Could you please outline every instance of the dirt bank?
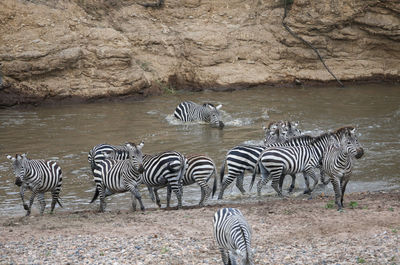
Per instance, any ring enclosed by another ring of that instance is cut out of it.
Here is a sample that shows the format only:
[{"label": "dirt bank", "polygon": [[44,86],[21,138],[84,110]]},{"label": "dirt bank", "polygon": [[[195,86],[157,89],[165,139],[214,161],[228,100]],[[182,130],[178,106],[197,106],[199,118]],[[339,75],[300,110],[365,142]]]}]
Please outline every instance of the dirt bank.
[{"label": "dirt bank", "polygon": [[[86,212],[57,213],[52,215],[26,217],[0,218],[0,263],[30,264],[35,263],[82,264],[86,263],[111,264],[220,264],[220,257],[212,235],[212,218],[215,211],[221,207],[232,206],[241,209],[253,229],[253,245],[256,249],[255,264],[354,264],[358,263],[377,264],[400,264],[400,190],[391,192],[357,193],[345,195],[347,209],[343,213],[331,208],[331,197],[324,198],[318,197],[311,200],[304,198],[295,198],[281,199],[266,197],[254,204],[227,205],[223,204],[204,207],[186,207],[182,210],[149,210],[144,213],[123,212],[112,210],[106,213]],[[349,207],[350,202],[353,208]]]},{"label": "dirt bank", "polygon": [[[0,94],[0,106],[9,106],[20,103],[31,103],[52,99],[92,99],[131,95],[139,97],[160,93],[170,89],[236,88],[262,84],[291,84],[297,79],[301,81],[333,81],[332,77],[325,69],[312,50],[287,32],[282,25],[283,0],[250,1],[198,0],[169,0],[160,8],[146,8],[138,4],[146,1],[132,0],[117,1],[111,0],[69,1],[47,0],[2,0],[0,4],[0,60],[2,64]],[[333,72],[342,80],[399,80],[400,74],[400,21],[399,17],[400,3],[395,1],[295,0],[290,7],[286,21],[292,30],[318,48]]]}]

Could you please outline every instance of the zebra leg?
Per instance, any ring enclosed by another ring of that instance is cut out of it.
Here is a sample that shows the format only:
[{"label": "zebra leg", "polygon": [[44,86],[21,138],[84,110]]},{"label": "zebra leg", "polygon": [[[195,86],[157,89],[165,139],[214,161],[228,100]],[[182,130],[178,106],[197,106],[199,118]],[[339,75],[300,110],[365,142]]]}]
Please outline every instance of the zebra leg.
[{"label": "zebra leg", "polygon": [[348,182],[350,178],[350,176],[344,176],[346,177],[342,177],[341,182],[341,204],[343,208],[344,206],[344,205],[343,201],[346,188]]},{"label": "zebra leg", "polygon": [[289,193],[291,193],[294,189],[295,188],[296,174],[292,174],[290,175],[292,179],[292,180],[291,184],[288,190]]},{"label": "zebra leg", "polygon": [[153,190],[157,206],[160,208],[161,208],[161,203],[158,193],[158,189],[160,188],[155,187]]},{"label": "zebra leg", "polygon": [[44,197],[44,193],[43,192],[39,192],[41,193],[38,193],[38,200],[40,204],[40,214],[42,217],[45,209],[45,207],[46,205]]},{"label": "zebra leg", "polygon": [[154,202],[155,202],[155,196],[153,190],[154,189],[149,186],[147,186],[151,200]]},{"label": "zebra leg", "polygon": [[243,187],[244,177],[244,172],[241,173],[241,174],[237,176],[236,182],[236,186],[240,191],[243,194],[247,193],[246,192]]},{"label": "zebra leg", "polygon": [[277,192],[279,197],[283,197],[282,192],[279,186],[280,182],[281,179],[284,178],[285,175],[284,174],[278,175],[279,174],[274,174],[272,177],[272,183],[271,185],[276,192]]},{"label": "zebra leg", "polygon": [[141,195],[139,191],[136,187],[132,187],[130,190],[130,191],[132,195],[132,207],[133,211],[136,211],[136,200],[138,200],[140,205],[141,210],[144,211],[145,209],[145,208],[142,201]]},{"label": "zebra leg", "polygon": [[303,175],[305,182],[305,186],[306,186],[304,191],[303,194],[311,194],[309,180],[308,175],[304,172],[303,171]]},{"label": "zebra leg", "polygon": [[104,212],[105,210],[106,204],[105,199],[106,187],[103,185],[99,185],[98,187],[100,198],[100,206],[99,210],[100,212]]},{"label": "zebra leg", "polygon": [[167,208],[171,207],[170,206],[171,197],[172,189],[170,185],[168,185],[167,188]]},{"label": "zebra leg", "polygon": [[330,179],[331,182],[335,193],[335,202],[338,208],[338,211],[341,211],[342,209],[342,204],[341,199],[342,197],[340,183],[339,179],[335,176],[331,176]]},{"label": "zebra leg", "polygon": [[199,204],[199,206],[204,206],[204,202],[208,199],[212,191],[212,190],[207,183],[208,179],[205,179],[199,178],[195,180],[200,187],[201,191],[201,198]]},{"label": "zebra leg", "polygon": [[320,179],[323,184],[324,186],[325,184],[325,186],[329,184],[330,180],[329,178],[325,178],[325,174],[323,170],[324,169],[320,169]]},{"label": "zebra leg", "polygon": [[229,265],[237,265],[236,255],[234,254],[230,251],[228,251],[229,259],[230,262]]},{"label": "zebra leg", "polygon": [[312,177],[314,182],[313,185],[312,189],[310,191],[310,195],[311,193],[315,188],[318,183],[318,178],[313,169],[309,169],[311,170],[307,170],[306,173],[307,175]]},{"label": "zebra leg", "polygon": [[220,246],[220,251],[222,259],[224,265],[230,265],[230,259],[229,252],[223,248],[221,247]]},{"label": "zebra leg", "polygon": [[58,202],[61,207],[62,207],[62,206],[59,201],[59,197],[60,189],[56,188],[57,189],[53,190],[51,194],[52,194],[51,213],[50,211],[51,215],[52,214],[54,210],[56,203]]},{"label": "zebra leg", "polygon": [[26,216],[29,216],[30,215],[32,206],[35,198],[37,194],[37,191],[36,190],[32,190],[32,194],[30,199],[28,208]]},{"label": "zebra leg", "polygon": [[222,199],[223,197],[224,192],[227,187],[231,184],[236,177],[237,176],[230,176],[232,175],[228,173],[227,177],[224,180],[221,186],[220,192],[218,198],[218,199]]},{"label": "zebra leg", "polygon": [[261,177],[258,183],[257,184],[257,196],[261,196],[261,191],[262,187],[266,185],[268,182],[271,176],[261,163],[259,163],[259,166]]},{"label": "zebra leg", "polygon": [[25,203],[24,194],[26,187],[23,183],[20,188],[20,195],[22,200],[23,206],[26,211],[30,210],[28,204]]}]

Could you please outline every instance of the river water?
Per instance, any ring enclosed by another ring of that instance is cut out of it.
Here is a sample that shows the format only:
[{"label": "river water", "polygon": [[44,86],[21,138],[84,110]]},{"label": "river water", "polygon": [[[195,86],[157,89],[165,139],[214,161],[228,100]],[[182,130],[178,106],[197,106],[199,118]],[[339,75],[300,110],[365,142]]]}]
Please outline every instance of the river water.
[{"label": "river water", "polygon": [[[212,158],[217,166],[218,174],[226,153],[231,148],[240,143],[260,143],[263,138],[262,126],[273,120],[285,120],[298,121],[300,129],[312,136],[347,125],[358,126],[359,139],[365,150],[364,158],[356,161],[353,175],[348,187],[347,192],[385,190],[400,187],[400,85],[370,84],[343,88],[331,87],[289,88],[257,88],[227,92],[181,92],[148,98],[141,101],[107,102],[98,103],[16,108],[0,110],[0,215],[24,215],[18,187],[14,185],[14,177],[10,161],[6,158],[6,154],[27,153],[30,159],[52,159],[57,161],[63,170],[63,186],[61,195],[64,208],[56,208],[56,212],[63,211],[97,209],[99,203],[89,204],[94,192],[94,184],[87,159],[87,153],[95,145],[101,143],[122,144],[128,141],[138,142],[144,140],[143,152],[151,154],[162,151],[175,150],[187,154],[205,154]],[[200,123],[184,124],[174,119],[172,114],[176,106],[183,100],[191,100],[199,103],[210,102],[223,105],[222,111],[225,127],[222,131]],[[129,209],[131,198],[127,192],[107,198],[107,210]],[[225,192],[224,201],[256,200],[255,189],[247,195],[239,195],[237,188],[233,185]],[[184,189],[183,205],[193,205],[198,203],[200,196],[200,188],[195,184]],[[146,207],[155,207],[143,186],[142,193]],[[263,190],[264,198],[275,196],[270,184]],[[296,191],[299,195],[304,187],[302,178],[297,178]],[[245,176],[245,188],[247,191],[250,177],[250,171]],[[38,203],[34,202],[33,213],[38,213]],[[50,204],[50,194],[46,194],[48,212]],[[325,189],[319,188],[329,193],[332,189],[330,184]],[[165,199],[165,192],[161,192],[161,196]],[[217,202],[215,197],[210,203]],[[173,194],[173,206],[176,201]]]}]

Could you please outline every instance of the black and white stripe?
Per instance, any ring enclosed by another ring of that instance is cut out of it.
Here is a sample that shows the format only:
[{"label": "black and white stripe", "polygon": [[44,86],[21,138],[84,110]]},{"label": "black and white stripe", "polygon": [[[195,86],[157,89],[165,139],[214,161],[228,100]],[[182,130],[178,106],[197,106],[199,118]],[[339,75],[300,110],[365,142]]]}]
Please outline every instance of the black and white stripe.
[{"label": "black and white stripe", "polygon": [[221,121],[220,114],[218,110],[223,106],[221,105],[215,106],[210,103],[205,103],[202,105],[200,105],[191,101],[184,101],[179,104],[176,108],[174,114],[176,118],[185,122],[198,121],[203,121],[211,124],[212,126],[222,128],[224,127],[224,123]]},{"label": "black and white stripe", "polygon": [[[129,159],[129,148],[125,145],[98,144],[91,149],[88,154],[88,161],[92,171],[95,183],[103,181],[101,176],[102,168],[98,165],[106,159],[118,160],[122,160]],[[90,203],[92,203],[96,200],[99,195],[99,191],[96,186],[95,193]],[[101,166],[105,166],[104,164]]]},{"label": "black and white stripe", "polygon": [[[182,180],[185,172],[187,168],[187,160],[181,153],[174,151],[168,151],[153,155],[146,155],[143,162],[144,170],[141,180],[148,188],[151,195],[153,194],[152,188],[154,191],[155,198],[157,206],[161,207],[161,203],[158,194],[158,189],[166,187],[166,186],[173,191],[176,195],[178,202],[178,208],[182,208]],[[167,202],[171,198],[167,196]]]},{"label": "black and white stripe", "polygon": [[[196,183],[200,186],[201,190],[201,196],[199,204],[202,207],[210,196],[211,192],[215,193],[217,179],[215,175],[216,173],[216,168],[214,163],[212,159],[204,155],[187,155],[187,168],[182,180],[183,187],[189,185]],[[214,183],[213,190],[209,187],[208,182],[212,175],[214,175]],[[170,197],[171,189],[167,186],[167,208],[170,204]]]},{"label": "black and white stripe", "polygon": [[[106,196],[116,193],[122,193],[128,191],[130,191],[132,195],[132,207],[135,212],[136,208],[136,199],[140,202],[141,211],[145,209],[141,199],[141,196],[138,189],[138,185],[140,184],[140,175],[143,171],[143,156],[141,150],[144,144],[142,143],[136,146],[134,143],[127,143],[126,147],[129,153],[129,158],[124,160],[109,159],[106,153],[104,158],[96,163],[95,173],[96,193],[92,201],[92,202],[97,198],[97,194],[100,194],[100,212],[104,212],[106,204],[105,199]],[[113,157],[112,153],[110,156]]]},{"label": "black and white stripe", "polygon": [[251,228],[240,211],[240,210],[233,208],[222,208],[216,212],[213,219],[214,237],[219,247],[221,254],[223,263],[226,265],[237,264],[238,258],[241,265],[250,265],[254,264],[253,259],[253,251],[251,248]]},{"label": "black and white stripe", "polygon": [[309,188],[309,177],[313,177],[314,183],[312,188],[309,192],[310,194],[318,182],[314,169],[321,167],[322,159],[327,151],[331,137],[338,139],[345,136],[347,140],[352,137],[353,127],[345,127],[337,130],[333,133],[326,133],[314,138],[309,136],[300,136],[298,139],[306,138],[313,139],[311,143],[307,145],[297,146],[292,146],[270,147],[263,151],[259,159],[258,166],[261,172],[262,178],[257,187],[258,194],[260,194],[262,186],[263,186],[268,182],[269,178],[272,178],[272,186],[279,196],[282,196],[282,191],[278,186],[282,177],[289,174],[303,173],[306,183],[306,187]]},{"label": "black and white stripe", "polygon": [[[31,212],[31,207],[37,194],[40,205],[40,214],[43,215],[46,204],[44,197],[44,193],[50,191],[52,195],[51,212],[52,214],[57,202],[62,208],[62,206],[59,200],[59,194],[61,190],[62,182],[62,172],[60,166],[55,161],[33,160],[28,159],[25,154],[20,155],[18,153],[14,158],[7,154],[7,158],[12,161],[14,172],[16,179],[15,184],[20,186],[20,193],[24,208],[27,212],[27,217]],[[24,193],[26,189],[32,190],[32,194],[28,206],[25,202],[24,197]]]},{"label": "black and white stripe", "polygon": [[358,159],[363,156],[364,151],[359,143],[356,134],[353,138],[348,139],[343,136],[339,143],[335,138],[332,139],[322,160],[322,168],[325,173],[329,175],[335,194],[335,202],[339,210],[341,210],[343,206],[343,199],[346,187],[352,173],[353,163],[353,159],[354,157]]},{"label": "black and white stripe", "polygon": [[[254,172],[259,157],[266,147],[267,146],[256,145],[238,145],[227,152],[226,158],[221,166],[220,177],[221,187],[218,199],[222,199],[225,190],[236,178],[236,185],[243,195],[245,192],[243,185],[244,174],[246,170]],[[291,122],[285,122],[281,121],[279,122],[271,122],[268,127],[264,127],[265,135],[264,143],[268,146],[293,145],[297,145],[297,142],[289,142],[289,139],[285,136],[290,135],[291,138],[301,132],[297,129],[297,126],[287,125]],[[228,170],[227,175],[224,180],[225,163]],[[295,178],[292,177],[292,185],[294,188],[294,182]]]}]

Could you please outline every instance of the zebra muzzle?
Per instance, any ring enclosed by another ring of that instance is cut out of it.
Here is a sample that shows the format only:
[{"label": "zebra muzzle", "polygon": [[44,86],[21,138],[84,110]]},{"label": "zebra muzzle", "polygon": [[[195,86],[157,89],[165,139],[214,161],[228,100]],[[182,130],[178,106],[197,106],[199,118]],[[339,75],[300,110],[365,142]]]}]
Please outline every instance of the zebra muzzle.
[{"label": "zebra muzzle", "polygon": [[20,177],[16,178],[15,183],[15,185],[20,186],[22,185],[22,182],[20,178],[18,178]]},{"label": "zebra muzzle", "polygon": [[357,159],[359,159],[363,156],[364,152],[363,148],[360,148],[357,153],[355,157]]},{"label": "zebra muzzle", "polygon": [[139,175],[140,173],[141,175],[144,171],[144,169],[143,165],[140,165],[138,168]]}]

